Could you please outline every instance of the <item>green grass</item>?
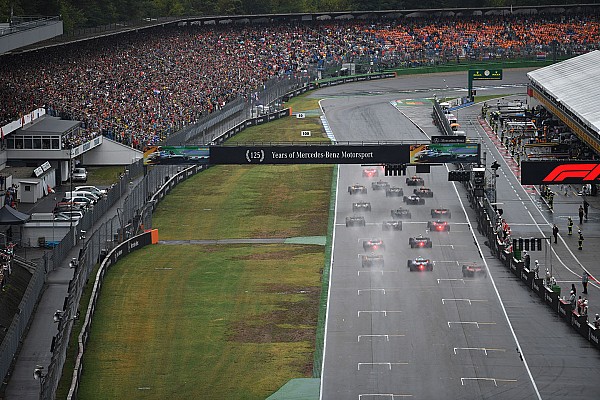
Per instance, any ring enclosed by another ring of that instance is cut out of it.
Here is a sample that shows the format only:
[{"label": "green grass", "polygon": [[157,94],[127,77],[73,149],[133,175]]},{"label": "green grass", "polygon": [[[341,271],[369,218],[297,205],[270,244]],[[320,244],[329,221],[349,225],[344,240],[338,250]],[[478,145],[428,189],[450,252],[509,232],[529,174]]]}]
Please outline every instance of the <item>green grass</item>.
[{"label": "green grass", "polygon": [[329,191],[332,169],[332,165],[236,166],[214,166],[198,176],[190,179],[177,186],[160,204],[153,217],[153,225],[159,228],[160,238],[166,240],[213,239],[255,237],[262,238],[325,235],[329,202]]},{"label": "green grass", "polygon": [[320,110],[319,103],[318,103],[320,99],[318,98],[311,97],[306,94],[298,97],[293,97],[289,102],[285,103],[285,107],[291,107],[293,112],[299,112],[316,110]]},{"label": "green grass", "polygon": [[93,329],[86,353],[84,370],[79,393],[81,399],[168,399],[264,399],[293,377],[311,377],[315,329],[320,287],[320,271],[324,261],[323,247],[314,246],[263,245],[259,246],[188,246],[154,245],[132,254],[114,266],[106,276],[105,284],[95,315]]},{"label": "green grass", "polygon": [[[112,267],[105,280],[85,355],[79,398],[90,399],[136,398],[160,399],[171,398],[194,399],[265,399],[292,378],[312,376],[321,285],[321,274],[325,261],[324,247],[303,245],[228,245],[216,246],[159,244],[139,250]],[[153,217],[153,226],[159,229],[160,240],[168,240],[311,236],[327,235],[333,165],[214,166],[175,187],[159,205]],[[290,142],[300,138],[300,130],[313,130],[320,135],[309,140],[322,140],[320,120],[313,117],[300,120],[290,117],[246,130],[232,139],[238,142],[259,141]],[[298,100],[298,104],[313,107],[314,101]]]},{"label": "green grass", "polygon": [[500,99],[498,98],[508,97],[512,95],[510,94],[505,94],[497,95],[499,94],[495,95],[491,95],[479,96],[475,96],[474,99],[475,103],[487,101],[494,99]]},{"label": "green grass", "polygon": [[[248,128],[234,136],[226,142],[226,145],[235,145],[241,143],[247,143],[254,142],[258,143],[283,142],[308,142],[321,141],[326,142],[330,141],[326,137],[324,129],[320,121],[319,117],[309,117],[300,119],[290,116],[269,123]],[[311,137],[301,137],[301,131],[311,131]]]},{"label": "green grass", "polygon": [[[85,185],[89,185],[108,186],[115,182],[118,182],[120,174],[124,172],[125,168],[124,166],[103,166],[101,167],[85,167],[88,172],[88,179]],[[80,185],[84,185],[83,183]]]},{"label": "green grass", "polygon": [[74,320],[69,341],[65,362],[63,368],[62,375],[57,389],[56,396],[57,399],[65,399],[67,396],[70,388],[78,350],[78,340],[85,317],[85,315],[91,296],[94,281],[100,264],[97,264],[92,271],[90,278],[83,291],[80,302],[86,308],[80,308],[80,318],[75,320]]},{"label": "green grass", "polygon": [[[495,62],[497,61],[469,63],[463,62],[459,64],[445,64],[436,66],[432,66],[409,68],[404,68],[392,69],[399,75],[408,75],[421,74],[438,73],[464,71],[471,69],[501,69],[524,68],[541,68],[553,64],[552,60],[546,61],[524,60],[511,60],[513,61]],[[563,60],[557,60],[558,62]]]}]

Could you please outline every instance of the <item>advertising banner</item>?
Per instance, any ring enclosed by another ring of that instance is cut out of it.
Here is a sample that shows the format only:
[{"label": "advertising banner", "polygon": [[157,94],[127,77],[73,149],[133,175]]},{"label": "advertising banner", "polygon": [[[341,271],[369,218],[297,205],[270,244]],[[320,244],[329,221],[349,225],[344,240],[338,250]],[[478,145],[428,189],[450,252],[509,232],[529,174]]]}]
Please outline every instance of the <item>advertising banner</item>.
[{"label": "advertising banner", "polygon": [[427,163],[479,163],[479,143],[432,143],[430,144],[419,144],[410,146],[410,164]]},{"label": "advertising banner", "polygon": [[470,79],[475,80],[502,80],[503,76],[503,69],[477,69],[475,70],[469,70],[468,72]]},{"label": "advertising banner", "polygon": [[597,161],[523,161],[521,164],[521,184],[561,184],[565,183],[574,184],[584,184],[597,182],[600,175],[600,163]]},{"label": "advertising banner", "polygon": [[210,151],[209,152],[209,147],[187,146],[156,146],[149,149],[144,153],[144,165],[162,165],[185,164],[208,164]]},{"label": "advertising banner", "polygon": [[387,164],[408,164],[409,145],[399,144],[397,145],[358,145],[304,146],[218,146],[210,148],[210,164],[214,165],[219,164]]}]

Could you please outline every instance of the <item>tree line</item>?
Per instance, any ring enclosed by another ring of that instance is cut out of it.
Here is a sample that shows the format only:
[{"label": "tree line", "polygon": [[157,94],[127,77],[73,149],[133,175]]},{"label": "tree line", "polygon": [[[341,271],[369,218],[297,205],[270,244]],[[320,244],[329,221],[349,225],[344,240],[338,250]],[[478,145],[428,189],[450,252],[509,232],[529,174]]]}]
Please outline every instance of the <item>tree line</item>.
[{"label": "tree line", "polygon": [[[268,14],[331,11],[424,9],[439,8],[458,8],[541,5],[557,3],[552,1],[518,0],[353,0],[150,0],[0,0],[0,22],[5,23],[9,22],[11,16],[62,16],[66,32],[75,28],[93,27],[125,21],[133,21],[148,18],[189,16]],[[562,0],[560,4],[575,4],[579,3],[569,0]]]}]

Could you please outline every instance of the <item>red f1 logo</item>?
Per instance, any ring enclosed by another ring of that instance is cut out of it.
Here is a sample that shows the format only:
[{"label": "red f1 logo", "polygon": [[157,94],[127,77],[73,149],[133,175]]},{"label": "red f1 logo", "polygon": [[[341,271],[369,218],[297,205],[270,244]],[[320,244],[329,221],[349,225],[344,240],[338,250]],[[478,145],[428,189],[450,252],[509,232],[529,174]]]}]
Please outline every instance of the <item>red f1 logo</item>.
[{"label": "red f1 logo", "polygon": [[580,178],[584,181],[595,181],[600,175],[600,164],[594,163],[576,163],[574,164],[565,164],[555,167],[542,181],[546,183],[557,183],[562,182],[566,179],[571,178]]}]

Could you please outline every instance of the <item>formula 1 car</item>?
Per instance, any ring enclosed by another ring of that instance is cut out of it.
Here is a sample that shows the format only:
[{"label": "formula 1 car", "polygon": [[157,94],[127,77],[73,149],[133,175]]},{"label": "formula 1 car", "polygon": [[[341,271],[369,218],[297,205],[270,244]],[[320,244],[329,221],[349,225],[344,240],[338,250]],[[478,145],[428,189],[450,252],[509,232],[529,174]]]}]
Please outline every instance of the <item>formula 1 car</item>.
[{"label": "formula 1 car", "polygon": [[414,205],[424,205],[425,203],[425,199],[413,194],[413,195],[408,196],[404,196],[403,199],[404,203]]},{"label": "formula 1 car", "polygon": [[415,175],[409,178],[406,178],[406,184],[409,186],[423,186],[424,184],[424,179],[421,177]]},{"label": "formula 1 car", "polygon": [[487,277],[487,273],[484,267],[480,265],[474,263],[471,263],[467,264],[463,264],[462,267],[462,271],[463,277],[471,277],[480,276]]},{"label": "formula 1 car", "polygon": [[433,270],[433,263],[431,260],[423,258],[424,257],[417,257],[416,259],[407,261],[407,265],[410,271],[422,271],[426,270],[431,271]]},{"label": "formula 1 car", "polygon": [[444,218],[451,219],[451,213],[449,209],[442,208],[440,209],[431,209],[431,214],[432,218]]},{"label": "formula 1 car", "polygon": [[427,228],[431,231],[444,231],[449,232],[450,230],[450,226],[447,221],[437,220],[433,221],[428,221],[427,226]]},{"label": "formula 1 car", "polygon": [[382,226],[382,230],[385,231],[393,230],[394,231],[401,231],[402,229],[402,221],[383,221]]},{"label": "formula 1 car", "polygon": [[350,195],[359,194],[367,194],[367,189],[365,186],[357,184],[355,184],[351,186],[348,186],[348,191]]},{"label": "formula 1 car", "polygon": [[391,214],[392,218],[397,219],[411,219],[411,212],[407,209],[401,208],[397,208],[399,209],[395,209],[391,210]]},{"label": "formula 1 car", "polygon": [[371,187],[372,185],[372,190],[387,190],[390,186],[388,182],[387,181],[379,180],[380,181],[372,182]]},{"label": "formula 1 car", "polygon": [[416,189],[415,190],[414,188],[413,193],[423,198],[432,198],[433,196],[433,191],[429,188],[425,187],[421,187]]},{"label": "formula 1 car", "polygon": [[409,245],[413,248],[432,248],[432,242],[430,238],[420,235],[418,236],[409,238]]},{"label": "formula 1 car", "polygon": [[352,208],[353,212],[366,211],[370,212],[371,210],[371,204],[370,202],[366,202],[362,201],[364,202],[356,202],[352,204]]},{"label": "formula 1 car", "polygon": [[364,268],[369,267],[382,267],[384,266],[384,262],[383,255],[373,254],[369,255],[362,255],[361,258],[362,267]]},{"label": "formula 1 car", "polygon": [[362,245],[364,250],[367,251],[385,250],[385,245],[381,239],[371,239],[367,240],[364,240]]},{"label": "formula 1 car", "polygon": [[386,189],[386,197],[399,197],[403,196],[403,189],[398,187],[390,187]]},{"label": "formula 1 car", "polygon": [[360,216],[349,216],[345,218],[346,227],[362,226],[365,226],[366,224],[364,217]]},{"label": "formula 1 car", "polygon": [[362,176],[367,178],[378,177],[379,175],[378,170],[375,168],[366,168],[368,169],[363,169]]}]

